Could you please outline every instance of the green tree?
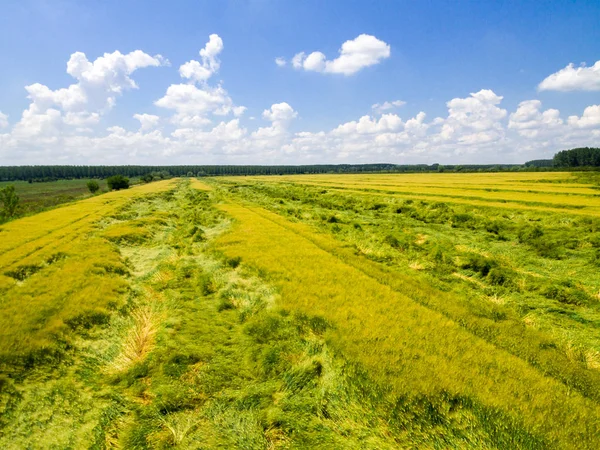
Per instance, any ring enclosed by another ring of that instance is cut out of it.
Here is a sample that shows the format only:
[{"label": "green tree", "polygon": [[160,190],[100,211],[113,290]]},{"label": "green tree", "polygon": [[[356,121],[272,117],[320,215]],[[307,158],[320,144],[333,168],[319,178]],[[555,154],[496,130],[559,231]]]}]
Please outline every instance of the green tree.
[{"label": "green tree", "polygon": [[112,175],[114,176],[108,177],[106,181],[109,189],[112,190],[116,190],[125,189],[129,188],[129,179],[121,175]]},{"label": "green tree", "polygon": [[0,190],[0,201],[3,205],[3,209],[1,213],[1,216],[6,219],[13,218],[16,214],[16,210],[18,206],[19,202],[19,198],[17,194],[13,185],[10,185]]},{"label": "green tree", "polygon": [[94,194],[98,191],[100,187],[96,180],[89,180],[86,185],[91,193]]}]

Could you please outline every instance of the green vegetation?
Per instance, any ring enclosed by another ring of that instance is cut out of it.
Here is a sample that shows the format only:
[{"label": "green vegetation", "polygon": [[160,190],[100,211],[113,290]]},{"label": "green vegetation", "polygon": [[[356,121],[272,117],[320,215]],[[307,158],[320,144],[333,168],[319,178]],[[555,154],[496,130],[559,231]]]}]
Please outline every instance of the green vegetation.
[{"label": "green vegetation", "polygon": [[[18,181],[9,183],[5,182],[0,182],[0,189],[9,185],[14,185],[16,193],[19,197],[20,201],[16,211],[15,217],[19,217],[29,215],[58,206],[58,205],[86,198],[90,195],[87,185],[87,180],[59,180],[61,181],[38,182],[29,183],[22,181]],[[101,191],[106,191],[107,187],[104,180],[93,180],[98,183]]]},{"label": "green vegetation", "polygon": [[554,157],[553,162],[554,166],[561,167],[600,167],[600,148],[595,148],[586,147],[582,148],[577,148],[569,150],[564,150],[557,153]]},{"label": "green vegetation", "polygon": [[86,185],[91,194],[95,194],[100,188],[100,187],[97,181],[95,180],[91,180],[87,182]]},{"label": "green vegetation", "polygon": [[535,160],[519,164],[480,164],[452,165],[428,164],[402,165],[385,163],[371,164],[332,164],[285,166],[213,165],[147,166],[0,166],[0,182],[18,180],[31,181],[54,181],[60,179],[104,178],[116,175],[122,175],[128,177],[140,177],[144,182],[176,176],[181,177],[229,176],[234,175],[271,175],[357,173],[416,173],[439,172],[497,172],[548,171],[576,167],[600,167],[599,149],[591,148],[581,148],[558,152],[552,160]]},{"label": "green vegetation", "polygon": [[13,185],[9,185],[4,188],[0,189],[0,201],[2,204],[2,209],[0,212],[0,221],[9,219],[15,216],[19,202],[19,198],[17,194]]},{"label": "green vegetation", "polygon": [[53,447],[58,448],[369,448],[499,448],[503,449],[598,448],[600,432],[600,276],[600,215],[591,178],[548,173],[465,175],[444,174],[219,178],[151,183],[99,196],[1,226],[0,239],[0,447],[9,448]]},{"label": "green vegetation", "polygon": [[129,188],[129,179],[121,175],[114,175],[112,176],[107,178],[106,182],[109,189],[112,190],[116,190],[125,189]]}]

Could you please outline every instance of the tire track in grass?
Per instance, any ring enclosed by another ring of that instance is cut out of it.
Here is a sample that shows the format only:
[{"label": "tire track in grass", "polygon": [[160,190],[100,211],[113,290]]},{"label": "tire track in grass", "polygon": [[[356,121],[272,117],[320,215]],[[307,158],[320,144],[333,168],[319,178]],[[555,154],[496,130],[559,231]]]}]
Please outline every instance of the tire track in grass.
[{"label": "tire track in grass", "polygon": [[378,378],[391,385],[400,395],[432,394],[442,390],[474,397],[487,406],[500,409],[526,424],[529,430],[541,435],[558,448],[572,448],[574,442],[578,448],[597,448],[600,443],[600,408],[596,403],[571,390],[553,378],[543,375],[524,361],[473,335],[448,318],[419,304],[347,263],[331,252],[337,243],[312,233],[308,227],[292,223],[263,209],[230,203],[221,207],[238,222],[234,231],[221,238],[221,245],[227,255],[238,256],[270,272],[282,290],[281,306],[323,316],[337,327],[327,337],[345,354],[361,362]]}]

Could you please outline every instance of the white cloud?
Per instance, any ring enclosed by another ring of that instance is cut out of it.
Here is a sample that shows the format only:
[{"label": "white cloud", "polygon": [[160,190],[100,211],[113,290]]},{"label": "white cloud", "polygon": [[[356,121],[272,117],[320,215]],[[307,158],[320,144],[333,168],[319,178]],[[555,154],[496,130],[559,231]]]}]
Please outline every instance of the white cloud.
[{"label": "white cloud", "polygon": [[180,66],[179,71],[181,77],[196,82],[205,82],[220,69],[220,61],[218,57],[224,47],[222,39],[216,34],[209,35],[209,40],[203,49],[199,51],[202,61],[201,63],[195,60],[189,61]]},{"label": "white cloud", "polygon": [[106,53],[101,57],[97,58],[93,63],[89,61],[84,53],[78,52],[72,54],[67,64],[67,73],[77,79],[83,87],[98,87],[109,92],[120,93],[126,89],[136,89],[137,85],[134,80],[129,77],[133,72],[141,68],[164,65],[169,63],[161,55],[151,56],[139,50],[137,50],[124,55],[117,51],[110,53]]},{"label": "white cloud", "polygon": [[[268,109],[263,111],[262,116],[265,119],[271,122],[271,127],[261,127],[251,134],[254,139],[262,140],[279,139],[286,135],[289,124],[297,117],[297,113],[287,102],[281,102],[283,103],[274,104]],[[283,142],[277,142],[281,145]]]},{"label": "white cloud", "polygon": [[205,116],[210,114],[220,116],[232,114],[236,117],[243,115],[247,107],[242,106],[236,106],[222,85],[209,86],[207,82],[210,77],[220,69],[220,62],[218,57],[224,47],[222,39],[216,34],[212,34],[204,48],[199,52],[203,62],[190,61],[182,65],[179,70],[181,77],[191,80],[192,84],[173,84],[168,87],[164,96],[156,101],[155,105],[167,109],[174,110],[175,114],[172,120],[176,123],[185,123],[189,126],[200,127],[211,121]]},{"label": "white cloud", "polygon": [[282,67],[286,65],[287,63],[285,59],[286,58],[281,57],[277,57],[275,60],[275,62],[278,67]]},{"label": "white cloud", "polygon": [[210,113],[218,115],[226,115],[233,112],[234,105],[226,90],[220,86],[213,88],[207,86],[202,89],[190,84],[175,84],[168,87],[166,94],[154,103],[158,106],[176,111],[178,113],[182,113],[194,115],[204,115]]},{"label": "white cloud", "polygon": [[597,61],[592,67],[586,67],[585,65],[575,68],[573,62],[564,68],[549,76],[540,83],[538,87],[540,91],[548,90],[555,91],[573,91],[577,90],[588,91],[600,91],[600,61]]},{"label": "white cloud", "polygon": [[307,56],[303,61],[303,69],[310,71],[323,72],[326,68],[326,58],[324,54],[320,52],[313,52]]},{"label": "white cloud", "polygon": [[171,116],[170,122],[174,125],[179,128],[202,128],[212,124],[211,120],[203,116],[183,113],[178,113]]},{"label": "white cloud", "polygon": [[235,106],[231,109],[235,117],[239,117],[243,115],[247,109],[245,106]]},{"label": "white cloud", "polygon": [[555,109],[551,109],[541,112],[541,102],[538,100],[528,100],[520,103],[516,111],[510,115],[508,128],[517,130],[520,135],[532,138],[537,136],[541,133],[562,132],[563,121],[560,117],[560,112]]},{"label": "white cloud", "polygon": [[301,69],[303,66],[303,62],[305,59],[305,55],[304,51],[299,53],[295,54],[293,58],[292,59],[292,66],[296,69]]},{"label": "white cloud", "polygon": [[37,136],[46,141],[53,141],[59,134],[90,131],[89,127],[97,124],[102,116],[116,104],[116,98],[126,90],[139,88],[131,76],[136,70],[147,67],[153,67],[169,64],[161,55],[151,56],[139,50],[126,54],[116,51],[112,53],[106,53],[91,63],[83,52],[73,53],[67,63],[67,73],[78,81],[65,88],[53,90],[42,84],[36,83],[25,87],[31,102],[27,110],[23,112],[21,119],[14,127],[13,134],[21,139]]},{"label": "white cloud", "polygon": [[457,140],[466,144],[475,144],[494,141],[503,138],[504,128],[500,121],[506,117],[507,111],[498,107],[503,97],[496,95],[492,90],[482,90],[476,93],[471,93],[469,98],[456,98],[447,102],[449,114],[443,123],[439,137],[442,141],[450,141]]},{"label": "white cloud", "polygon": [[362,34],[353,40],[349,40],[343,43],[339,51],[339,56],[335,59],[331,60],[327,60],[325,55],[321,52],[317,51],[310,53],[307,57],[304,52],[297,53],[292,59],[292,64],[294,68],[310,71],[351,75],[365,68],[379,63],[390,56],[390,45],[378,39],[373,35]]},{"label": "white cloud", "polygon": [[[138,68],[166,64],[164,59],[140,52],[107,54],[91,63],[81,53],[70,57],[68,72],[78,80],[68,87],[52,90],[39,82],[26,87],[31,103],[11,130],[0,134],[0,159],[15,164],[125,164],[183,164],[187,163],[244,164],[271,164],[328,163],[387,161],[398,163],[457,163],[514,162],[551,157],[557,150],[594,144],[600,137],[600,105],[587,106],[580,116],[575,115],[564,120],[557,109],[544,110],[539,100],[526,100],[510,113],[502,107],[503,97],[490,90],[481,90],[462,98],[453,98],[447,102],[447,114],[429,119],[423,110],[412,117],[402,118],[395,110],[405,103],[399,100],[373,104],[371,113],[326,129],[294,131],[292,125],[299,114],[288,102],[274,103],[261,114],[267,126],[246,128],[239,117],[245,113],[246,107],[236,105],[222,84],[209,84],[210,79],[219,69],[223,42],[214,34],[200,52],[201,62],[189,62],[178,68],[185,82],[170,85],[163,96],[154,102],[166,112],[158,115],[134,114],[141,127],[130,130],[118,125],[100,131],[103,116],[113,108],[119,95],[138,86],[130,75]],[[348,65],[343,58],[358,54],[353,46],[344,44],[339,59],[329,61],[319,52],[297,55],[290,63],[304,69],[325,72],[343,67],[346,74],[361,64]],[[0,127],[8,127],[7,116],[0,112]]]},{"label": "white cloud", "polygon": [[369,134],[385,132],[394,132],[400,130],[403,126],[402,120],[397,115],[391,114],[384,114],[377,120],[367,115],[362,117],[357,121],[354,121],[342,124],[332,131],[333,134],[341,135],[358,134]]},{"label": "white cloud", "polygon": [[380,114],[386,111],[392,110],[393,109],[398,108],[406,104],[406,102],[401,100],[397,100],[395,101],[390,101],[392,102],[386,101],[381,104],[377,103],[373,104],[371,108],[375,112]]},{"label": "white cloud", "polygon": [[568,123],[573,126],[579,128],[587,128],[600,127],[600,105],[593,105],[585,108],[583,115],[581,117],[573,116],[569,116]]},{"label": "white cloud", "polygon": [[283,103],[273,104],[270,109],[264,110],[262,115],[265,119],[270,121],[274,124],[283,126],[288,124],[291,120],[297,117],[297,114],[289,104],[285,102],[281,102]]},{"label": "white cloud", "polygon": [[8,122],[8,115],[5,114],[0,111],[0,129],[7,128],[9,123]]},{"label": "white cloud", "polygon": [[135,114],[132,116],[140,122],[140,131],[148,131],[152,129],[157,127],[160,120],[159,116],[147,114]]}]

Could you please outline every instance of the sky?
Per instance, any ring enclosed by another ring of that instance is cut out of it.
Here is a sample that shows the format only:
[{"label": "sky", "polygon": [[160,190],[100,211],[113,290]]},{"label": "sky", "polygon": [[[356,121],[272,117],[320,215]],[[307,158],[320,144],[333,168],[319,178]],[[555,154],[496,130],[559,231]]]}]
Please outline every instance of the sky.
[{"label": "sky", "polygon": [[317,1],[251,0],[221,1],[3,0],[0,4],[0,165],[71,164],[317,164],[321,163],[474,164],[516,163],[552,157],[556,151],[581,146],[600,146],[600,1]]}]

